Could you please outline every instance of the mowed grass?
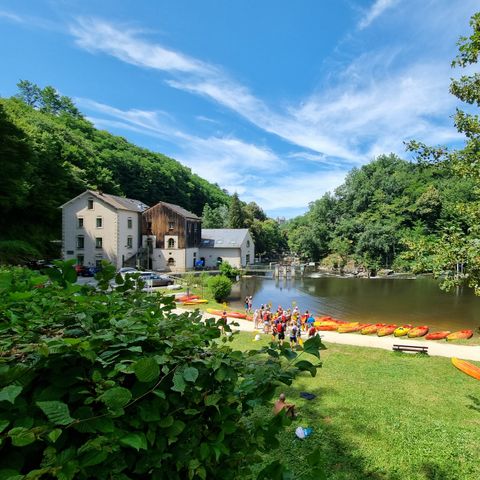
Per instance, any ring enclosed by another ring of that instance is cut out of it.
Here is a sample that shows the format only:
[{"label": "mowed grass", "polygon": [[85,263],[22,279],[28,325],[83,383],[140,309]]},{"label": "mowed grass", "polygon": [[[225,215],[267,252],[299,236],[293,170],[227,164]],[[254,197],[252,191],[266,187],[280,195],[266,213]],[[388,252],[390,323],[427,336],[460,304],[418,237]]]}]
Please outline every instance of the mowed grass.
[{"label": "mowed grass", "polygon": [[[315,448],[320,447],[326,478],[335,480],[384,479],[480,480],[480,382],[458,371],[448,358],[389,352],[384,350],[332,344],[327,344],[328,349],[321,352],[323,367],[314,378],[303,372],[290,387],[281,387],[276,393],[285,392],[287,400],[296,404],[299,416],[280,436],[281,447],[265,457],[265,464],[278,458],[302,479],[309,479],[305,456]],[[253,334],[243,332],[235,336],[232,347],[241,350],[257,348],[269,342],[266,335],[260,342],[252,342]],[[296,439],[294,431],[299,426],[314,428],[312,435],[304,440]],[[303,391],[313,393],[318,397],[311,401],[304,400],[298,394]],[[257,415],[271,415],[271,409],[258,409]]]}]

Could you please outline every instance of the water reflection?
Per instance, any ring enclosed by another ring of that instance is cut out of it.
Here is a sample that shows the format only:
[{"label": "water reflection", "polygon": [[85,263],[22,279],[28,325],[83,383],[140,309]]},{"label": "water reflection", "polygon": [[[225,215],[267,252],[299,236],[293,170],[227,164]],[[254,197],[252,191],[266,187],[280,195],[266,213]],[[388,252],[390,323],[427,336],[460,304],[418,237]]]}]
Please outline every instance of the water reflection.
[{"label": "water reflection", "polygon": [[458,289],[450,294],[440,290],[436,281],[430,278],[404,279],[393,278],[367,279],[329,277],[319,278],[267,279],[260,277],[242,278],[240,283],[234,286],[231,298],[232,305],[238,308],[242,307],[245,296],[252,295],[254,299],[254,306],[258,307],[262,303],[270,303],[275,307],[281,305],[285,307],[298,304],[301,309],[309,309],[319,315],[329,315],[347,320],[375,322],[412,323],[417,325],[428,324],[431,328],[446,329],[477,328],[480,324],[480,298],[474,296],[470,289]]}]

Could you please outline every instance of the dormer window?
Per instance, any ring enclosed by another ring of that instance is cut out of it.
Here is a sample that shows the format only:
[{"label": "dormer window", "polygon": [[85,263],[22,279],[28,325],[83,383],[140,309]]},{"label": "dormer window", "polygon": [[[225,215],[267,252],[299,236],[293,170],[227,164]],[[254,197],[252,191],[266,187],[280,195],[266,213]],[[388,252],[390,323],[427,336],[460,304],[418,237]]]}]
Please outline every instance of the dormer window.
[{"label": "dormer window", "polygon": [[90,210],[92,210],[94,207],[94,202],[92,198],[89,198],[87,202],[88,208]]}]

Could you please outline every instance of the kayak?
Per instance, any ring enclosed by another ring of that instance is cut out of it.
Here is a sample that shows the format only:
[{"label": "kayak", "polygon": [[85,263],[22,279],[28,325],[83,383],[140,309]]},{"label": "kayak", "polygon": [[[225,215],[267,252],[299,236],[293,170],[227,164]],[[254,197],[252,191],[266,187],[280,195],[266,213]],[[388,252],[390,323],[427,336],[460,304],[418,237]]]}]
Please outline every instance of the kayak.
[{"label": "kayak", "polygon": [[451,360],[453,365],[464,373],[465,373],[478,380],[480,380],[480,367],[479,367],[468,362],[457,358],[452,358]]},{"label": "kayak", "polygon": [[316,327],[317,326],[330,326],[330,325],[338,327],[339,324],[337,322],[330,320],[328,321],[316,321],[312,324]]},{"label": "kayak", "polygon": [[347,324],[339,326],[337,331],[340,333],[351,333],[359,331],[366,327],[370,325],[371,324],[360,324],[357,322]]},{"label": "kayak", "polygon": [[410,338],[414,338],[421,337],[427,334],[429,330],[429,327],[427,326],[419,326],[421,327],[416,327],[411,329],[408,333],[408,337]]},{"label": "kayak", "polygon": [[339,327],[339,325],[335,323],[334,324],[322,325],[323,324],[318,325],[314,325],[316,330],[319,331],[337,331]]},{"label": "kayak", "polygon": [[186,296],[188,295],[183,295],[181,296],[176,298],[175,301],[178,302],[185,302],[200,299],[200,296],[196,295],[192,295]]},{"label": "kayak", "polygon": [[470,339],[473,335],[473,331],[471,330],[462,330],[449,334],[446,338],[447,341],[453,340],[464,339]]},{"label": "kayak", "polygon": [[333,318],[330,316],[324,316],[320,317],[315,317],[315,319],[317,322],[332,321],[333,321]]},{"label": "kayak", "polygon": [[365,327],[361,330],[361,334],[364,335],[372,334],[377,333],[378,329],[386,326],[384,325],[386,324],[374,324],[376,325],[372,325]]},{"label": "kayak", "polygon": [[393,324],[391,325],[389,325],[379,328],[377,332],[377,336],[381,336],[379,337],[391,335],[395,330],[397,327],[397,325]]},{"label": "kayak", "polygon": [[186,305],[192,305],[203,304],[208,303],[208,300],[204,299],[192,299],[194,300],[184,301],[183,304]]},{"label": "kayak", "polygon": [[437,340],[444,339],[452,332],[448,331],[440,331],[438,332],[433,332],[426,335],[425,338],[427,340]]},{"label": "kayak", "polygon": [[401,327],[397,327],[399,328],[395,329],[394,334],[395,337],[399,337],[407,335],[412,328],[412,325],[404,325]]},{"label": "kayak", "polygon": [[[246,319],[247,315],[243,313],[231,311],[230,312],[226,312],[226,316],[230,318]],[[207,309],[207,312],[214,315],[220,316],[224,315],[222,310],[210,309],[211,308]]]}]

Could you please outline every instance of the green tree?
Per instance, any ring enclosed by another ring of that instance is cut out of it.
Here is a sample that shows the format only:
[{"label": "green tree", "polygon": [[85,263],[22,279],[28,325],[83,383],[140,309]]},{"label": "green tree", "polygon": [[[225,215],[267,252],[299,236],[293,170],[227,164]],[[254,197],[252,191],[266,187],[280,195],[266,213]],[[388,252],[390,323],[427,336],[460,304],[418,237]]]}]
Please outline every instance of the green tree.
[{"label": "green tree", "polygon": [[208,288],[215,300],[219,302],[227,299],[231,292],[232,286],[232,282],[227,276],[221,275],[217,275],[210,278],[208,282]]},{"label": "green tree", "polygon": [[235,192],[232,196],[229,209],[229,228],[237,229],[244,228],[244,222],[245,218],[242,204],[239,198],[237,193]]}]

